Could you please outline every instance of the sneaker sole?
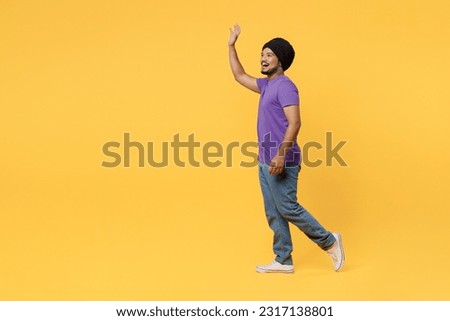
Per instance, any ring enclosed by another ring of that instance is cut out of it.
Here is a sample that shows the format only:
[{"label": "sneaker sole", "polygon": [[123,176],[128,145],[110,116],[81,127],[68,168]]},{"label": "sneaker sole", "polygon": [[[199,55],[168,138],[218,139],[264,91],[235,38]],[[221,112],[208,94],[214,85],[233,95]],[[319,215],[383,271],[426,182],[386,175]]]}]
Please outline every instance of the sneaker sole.
[{"label": "sneaker sole", "polygon": [[341,250],[341,258],[342,258],[340,266],[335,270],[336,272],[340,271],[343,267],[345,262],[345,258],[344,249],[343,247],[341,234],[338,232],[333,233],[337,236],[337,240],[340,248]]},{"label": "sneaker sole", "polygon": [[256,272],[261,273],[285,273],[287,274],[294,273],[294,270],[266,270],[258,268],[256,268]]}]

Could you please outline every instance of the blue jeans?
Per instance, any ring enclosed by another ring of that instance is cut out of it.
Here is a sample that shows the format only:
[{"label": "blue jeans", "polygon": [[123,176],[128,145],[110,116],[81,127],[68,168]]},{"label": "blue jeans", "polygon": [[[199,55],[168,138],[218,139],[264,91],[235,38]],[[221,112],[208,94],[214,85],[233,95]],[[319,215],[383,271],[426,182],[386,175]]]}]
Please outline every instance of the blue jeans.
[{"label": "blue jeans", "polygon": [[283,174],[277,175],[273,175],[269,174],[269,165],[259,162],[259,178],[264,201],[265,211],[269,226],[274,231],[273,245],[273,249],[276,256],[275,260],[282,264],[293,264],[291,255],[293,248],[289,226],[289,222],[296,226],[310,239],[318,245],[321,249],[326,250],[330,248],[336,240],[334,236],[328,231],[303,207],[297,202],[297,189],[298,175],[300,171],[300,165],[285,168]]}]

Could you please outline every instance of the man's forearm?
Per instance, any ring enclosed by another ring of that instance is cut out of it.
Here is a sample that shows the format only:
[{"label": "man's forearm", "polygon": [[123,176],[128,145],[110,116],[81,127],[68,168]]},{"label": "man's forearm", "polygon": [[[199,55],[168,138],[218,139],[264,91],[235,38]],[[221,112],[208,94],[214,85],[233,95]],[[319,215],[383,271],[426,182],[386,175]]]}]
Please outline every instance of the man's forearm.
[{"label": "man's forearm", "polygon": [[239,77],[245,74],[245,71],[238,57],[237,51],[236,50],[235,45],[229,45],[229,56],[230,66],[235,79],[239,81]]},{"label": "man's forearm", "polygon": [[288,152],[292,147],[294,143],[296,140],[298,133],[300,129],[300,125],[298,124],[289,124],[287,128],[283,141],[280,145],[276,156],[281,157],[285,157]]}]

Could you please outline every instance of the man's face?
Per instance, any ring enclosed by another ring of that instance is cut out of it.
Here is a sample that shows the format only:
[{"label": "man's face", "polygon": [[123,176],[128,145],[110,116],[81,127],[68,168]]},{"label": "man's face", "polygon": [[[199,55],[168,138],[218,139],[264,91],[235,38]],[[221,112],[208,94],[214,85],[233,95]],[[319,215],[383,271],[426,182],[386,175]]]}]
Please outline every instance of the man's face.
[{"label": "man's face", "polygon": [[261,53],[261,73],[269,76],[275,73],[281,68],[281,64],[276,56],[270,48],[264,48],[264,49]]}]

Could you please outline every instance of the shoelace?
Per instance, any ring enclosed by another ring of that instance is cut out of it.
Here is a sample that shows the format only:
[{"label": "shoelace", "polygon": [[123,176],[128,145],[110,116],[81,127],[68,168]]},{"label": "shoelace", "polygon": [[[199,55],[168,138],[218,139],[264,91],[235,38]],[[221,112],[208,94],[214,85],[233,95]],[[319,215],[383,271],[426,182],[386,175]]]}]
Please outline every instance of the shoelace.
[{"label": "shoelace", "polygon": [[270,268],[274,266],[281,267],[285,267],[276,261],[274,261],[270,263],[265,265],[259,266],[262,268]]},{"label": "shoelace", "polygon": [[331,258],[334,261],[332,262],[336,262],[338,259],[338,254],[337,256],[336,252],[332,251],[328,251],[327,253]]},{"label": "shoelace", "polygon": [[276,263],[278,262],[274,261],[270,263],[262,266],[264,268],[268,268],[272,266],[278,264]]}]

